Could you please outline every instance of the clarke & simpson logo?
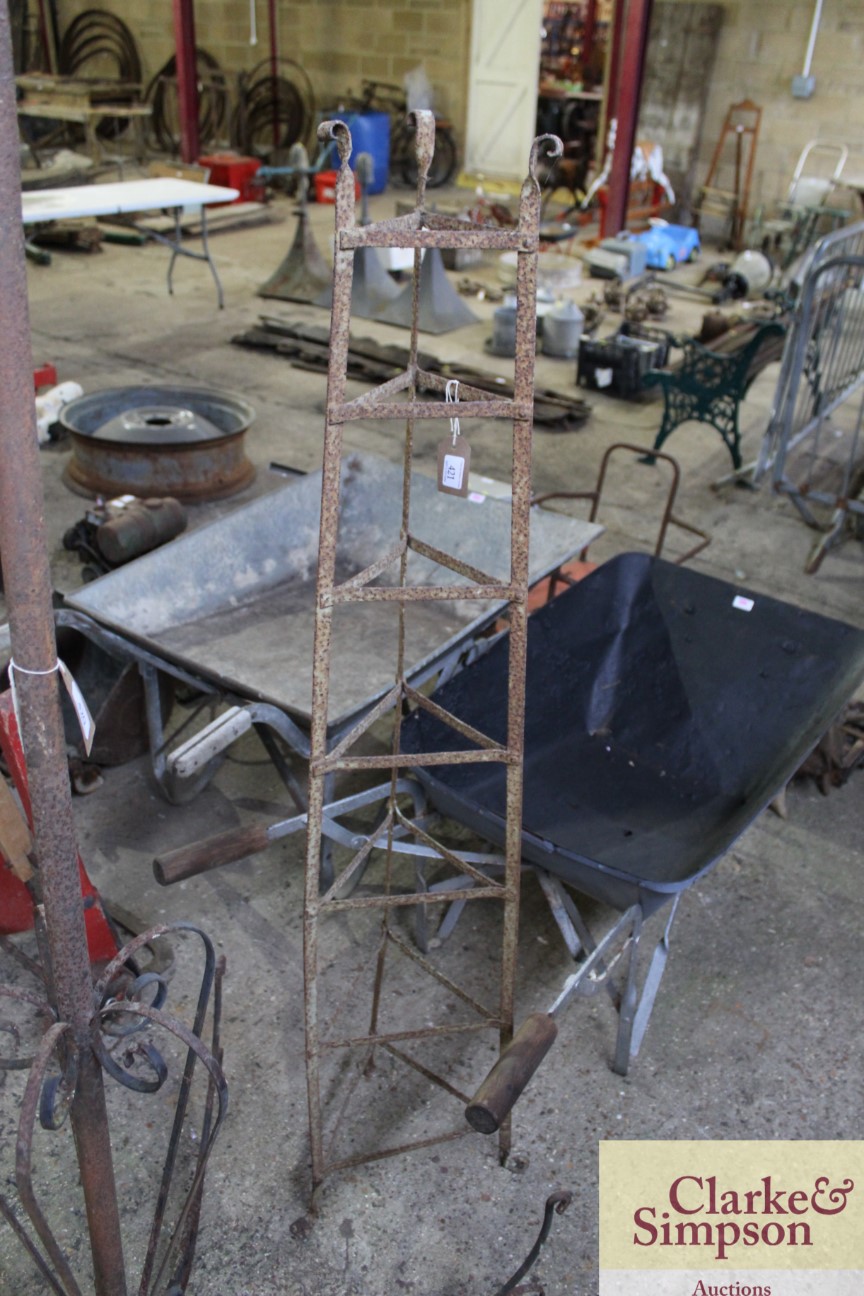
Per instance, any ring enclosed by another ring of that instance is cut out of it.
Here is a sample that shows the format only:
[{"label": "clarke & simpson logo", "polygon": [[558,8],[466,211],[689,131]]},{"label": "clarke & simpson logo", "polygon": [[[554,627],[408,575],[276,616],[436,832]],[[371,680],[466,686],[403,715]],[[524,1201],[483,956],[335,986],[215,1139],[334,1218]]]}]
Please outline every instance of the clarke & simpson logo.
[{"label": "clarke & simpson logo", "polygon": [[600,1296],[749,1296],[860,1296],[864,1282],[864,1144],[856,1142],[664,1142],[644,1140],[600,1143]]},{"label": "clarke & simpson logo", "polygon": [[758,1188],[745,1191],[719,1188],[716,1176],[679,1175],[670,1185],[665,1209],[660,1210],[653,1206],[641,1206],[634,1213],[634,1244],[641,1247],[660,1246],[707,1247],[718,1261],[728,1259],[737,1246],[752,1247],[761,1243],[768,1247],[791,1246],[812,1246],[812,1217],[835,1215],[844,1210],[854,1185],[850,1178],[837,1188],[830,1188],[828,1176],[819,1176],[812,1188],[789,1190],[775,1187],[770,1175],[763,1178]]}]

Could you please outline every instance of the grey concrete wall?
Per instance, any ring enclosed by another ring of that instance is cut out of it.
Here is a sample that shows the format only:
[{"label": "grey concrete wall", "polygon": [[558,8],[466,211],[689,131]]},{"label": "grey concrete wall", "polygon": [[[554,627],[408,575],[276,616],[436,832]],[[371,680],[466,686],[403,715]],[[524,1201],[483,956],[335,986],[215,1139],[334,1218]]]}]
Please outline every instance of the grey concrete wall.
[{"label": "grey concrete wall", "polygon": [[664,156],[664,169],[685,211],[689,208],[690,197],[699,177],[699,146],[703,136],[703,120],[714,68],[719,34],[724,18],[724,8],[721,4],[662,0],[653,9],[639,123],[639,137],[661,144]]}]

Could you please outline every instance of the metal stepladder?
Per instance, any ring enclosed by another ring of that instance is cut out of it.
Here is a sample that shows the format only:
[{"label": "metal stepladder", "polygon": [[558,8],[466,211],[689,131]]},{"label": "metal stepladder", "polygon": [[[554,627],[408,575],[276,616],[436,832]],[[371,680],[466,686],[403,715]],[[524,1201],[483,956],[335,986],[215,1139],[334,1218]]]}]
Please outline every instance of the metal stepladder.
[{"label": "metal stepladder", "polygon": [[[488,227],[424,210],[426,179],[434,148],[434,116],[424,111],[415,113],[419,179],[416,208],[408,215],[365,225],[356,224],[354,176],[348,165],[352,144],[348,126],[336,120],[321,124],[319,138],[335,140],[340,160],[335,199],[335,252],[316,597],[304,921],[304,980],[307,1083],[313,1198],[328,1173],[470,1133],[466,1123],[430,1134],[421,1119],[404,1121],[405,1141],[339,1155],[336,1140],[346,1136],[345,1114],[362,1077],[369,1077],[382,1053],[466,1105],[470,1096],[423,1058],[429,1044],[457,1051],[481,1031],[495,1031],[500,1052],[512,1040],[521,856],[521,804],[537,260],[540,200],[536,170],[540,146],[560,155],[561,142],[550,135],[534,141],[515,228]],[[412,530],[411,477],[417,420],[452,420],[459,417],[507,420],[512,428],[511,548],[507,576],[492,576],[457,559]],[[516,354],[513,398],[503,399],[460,382],[457,405],[443,377],[425,373],[418,365],[419,270],[423,249],[469,247],[517,252]],[[427,600],[507,600],[510,614],[507,741],[503,746],[436,707],[405,680],[405,618]],[[336,568],[344,426],[368,417],[404,423],[401,529],[377,560],[347,579]],[[350,401],[345,394],[354,251],[365,247],[406,247],[414,249],[414,310],[407,370],[372,392]],[[497,760],[507,766],[507,834],[503,856],[475,855],[434,839],[414,814],[404,812],[402,773],[415,765]],[[494,1008],[454,981],[443,961],[415,946],[399,927],[401,914],[443,901],[424,881],[424,867],[430,863],[466,880],[446,897],[500,904],[500,955],[495,959],[499,993]],[[332,645],[341,613],[361,604],[396,609],[395,683],[363,721],[333,745],[328,745],[328,706]],[[383,812],[373,831],[354,838],[349,856],[332,881],[320,878],[321,846],[334,827],[328,802],[336,775],[359,771],[384,771]],[[333,942],[321,934],[325,921],[336,934],[367,920],[370,909],[380,917],[371,954],[347,989],[354,995],[364,972],[372,988],[360,1012],[351,1012],[352,1033],[335,1033],[329,1000]],[[413,977],[460,1009],[460,1020],[429,1024],[430,1007],[422,992],[422,1020],[392,1030],[385,1017],[385,992],[398,959],[401,978]],[[402,710],[423,706],[473,742],[473,750],[409,756],[399,750]],[[380,719],[393,715],[392,737],[387,754],[359,755],[356,746]],[[344,1080],[350,1059],[359,1059],[333,1129],[325,1130],[325,1097],[331,1100],[337,1082],[325,1070]],[[503,862],[503,877],[494,881],[481,870],[482,861],[495,858]],[[417,562],[431,564],[438,579],[417,584]],[[510,1147],[510,1126],[505,1121],[498,1137],[502,1159]],[[374,1120],[364,1122],[363,1138],[377,1138]],[[375,885],[363,874],[375,857]],[[389,1110],[383,1129],[400,1124]],[[362,875],[362,894],[350,890]]]},{"label": "metal stepladder", "polygon": [[701,226],[701,218],[705,215],[724,219],[729,247],[739,252],[743,244],[762,109],[750,99],[729,106],[701,191],[701,200],[695,212],[697,228]]}]

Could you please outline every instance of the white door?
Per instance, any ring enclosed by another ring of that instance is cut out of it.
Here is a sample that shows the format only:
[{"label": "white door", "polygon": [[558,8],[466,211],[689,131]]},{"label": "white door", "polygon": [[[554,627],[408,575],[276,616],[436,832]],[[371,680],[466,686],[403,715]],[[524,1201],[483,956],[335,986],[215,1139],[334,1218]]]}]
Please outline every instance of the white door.
[{"label": "white door", "polygon": [[469,93],[465,167],[468,172],[495,178],[521,180],[526,174],[528,155],[535,133],[543,0],[473,0]]}]

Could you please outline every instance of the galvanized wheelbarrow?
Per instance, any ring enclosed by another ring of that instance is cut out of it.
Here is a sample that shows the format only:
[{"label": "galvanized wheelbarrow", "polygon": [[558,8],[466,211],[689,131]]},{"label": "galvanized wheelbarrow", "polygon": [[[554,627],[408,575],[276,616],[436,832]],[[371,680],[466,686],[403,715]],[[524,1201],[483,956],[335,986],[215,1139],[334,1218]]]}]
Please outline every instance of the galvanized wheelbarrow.
[{"label": "galvanized wheelbarrow", "polygon": [[[315,588],[322,473],[315,472],[258,499],[89,584],[68,597],[57,618],[114,654],[137,663],[145,684],[151,756],[155,777],[169,801],[188,801],[214,773],[230,743],[254,726],[300,810],[306,809],[302,791],[291,768],[290,754],[308,757]],[[395,679],[393,620],[400,614],[397,605],[363,604],[337,610],[350,624],[333,661],[329,726],[334,741],[373,707]],[[509,553],[510,503],[475,493],[466,500],[439,493],[433,478],[412,474],[412,529],[431,546],[452,551],[466,563],[498,575],[503,555]],[[372,453],[352,453],[342,461],[343,502],[338,561],[346,579],[363,568],[400,536],[403,469]],[[407,618],[406,649],[412,683],[419,684],[452,669],[503,610],[504,603],[466,600],[415,605]],[[603,529],[592,523],[537,509],[531,518],[531,579],[537,581],[580,550]],[[159,677],[167,675],[223,708],[213,721],[179,746],[164,731]],[[414,584],[440,583],[438,564],[417,552],[409,558],[409,578]]]},{"label": "galvanized wheelbarrow", "polygon": [[[467,1110],[470,1122],[486,1133],[497,1129],[557,1033],[555,1017],[568,998],[605,979],[620,1015],[614,1069],[623,1075],[640,1045],[666,962],[672,917],[682,892],[704,875],[786,783],[864,677],[864,632],[662,560],[627,553],[610,561],[537,612],[529,620],[524,777],[523,859],[537,871],[572,953],[584,959],[549,1012],[529,1017]],[[504,767],[491,763],[424,767],[416,773],[433,806],[494,844],[504,841]],[[499,742],[505,737],[506,636],[431,696],[445,710]],[[403,722],[402,747],[414,753],[459,749],[471,745],[425,709]],[[637,957],[642,920],[668,904],[671,914],[639,994]],[[622,913],[598,947],[567,886]],[[624,982],[620,986],[608,975],[614,962]]]}]

